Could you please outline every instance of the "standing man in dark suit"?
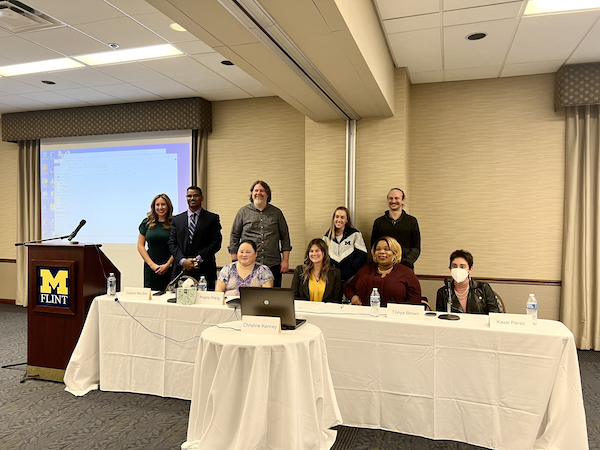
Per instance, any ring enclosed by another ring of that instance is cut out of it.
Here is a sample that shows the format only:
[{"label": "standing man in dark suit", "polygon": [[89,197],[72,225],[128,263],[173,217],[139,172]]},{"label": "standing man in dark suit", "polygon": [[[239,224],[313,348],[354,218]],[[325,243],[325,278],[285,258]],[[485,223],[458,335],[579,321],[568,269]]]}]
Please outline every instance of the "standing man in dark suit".
[{"label": "standing man in dark suit", "polygon": [[199,279],[201,275],[205,276],[209,290],[215,290],[216,274],[216,260],[215,255],[221,247],[222,240],[220,219],[218,215],[202,209],[203,194],[201,189],[196,186],[189,186],[186,196],[189,208],[187,211],[173,217],[168,244],[171,253],[175,261],[172,274],[172,280],[184,269],[194,278]]}]

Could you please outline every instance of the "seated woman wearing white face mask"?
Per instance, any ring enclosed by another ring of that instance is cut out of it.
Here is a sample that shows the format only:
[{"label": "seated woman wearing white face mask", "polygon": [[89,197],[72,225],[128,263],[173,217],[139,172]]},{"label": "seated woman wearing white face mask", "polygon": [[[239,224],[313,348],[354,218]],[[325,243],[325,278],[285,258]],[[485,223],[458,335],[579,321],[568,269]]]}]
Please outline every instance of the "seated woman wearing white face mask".
[{"label": "seated woman wearing white face mask", "polygon": [[448,295],[449,288],[451,289],[452,307],[452,312],[464,313],[485,314],[492,312],[500,312],[498,305],[498,301],[492,289],[488,283],[477,281],[470,277],[473,266],[473,256],[469,252],[462,250],[455,250],[450,257],[450,261],[451,279],[447,279],[444,287],[440,288],[437,292],[436,307],[437,311],[447,311]]}]

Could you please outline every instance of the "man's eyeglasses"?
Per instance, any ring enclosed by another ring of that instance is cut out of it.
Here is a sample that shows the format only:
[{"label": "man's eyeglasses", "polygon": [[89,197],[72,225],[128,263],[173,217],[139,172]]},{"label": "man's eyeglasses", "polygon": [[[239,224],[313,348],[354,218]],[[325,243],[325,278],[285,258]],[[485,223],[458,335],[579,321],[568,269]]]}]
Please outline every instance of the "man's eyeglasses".
[{"label": "man's eyeglasses", "polygon": [[188,198],[197,198],[202,197],[198,194],[190,194],[185,196]]}]

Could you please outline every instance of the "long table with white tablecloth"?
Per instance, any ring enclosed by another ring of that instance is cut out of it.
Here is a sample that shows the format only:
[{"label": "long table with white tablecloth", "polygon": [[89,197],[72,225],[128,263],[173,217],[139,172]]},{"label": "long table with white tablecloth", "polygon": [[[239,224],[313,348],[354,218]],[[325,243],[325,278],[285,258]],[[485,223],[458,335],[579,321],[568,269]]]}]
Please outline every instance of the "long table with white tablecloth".
[{"label": "long table with white tablecloth", "polygon": [[[436,439],[455,440],[495,449],[588,449],[588,443],[577,354],[572,334],[561,322],[540,320],[534,331],[490,330],[485,316],[461,314],[461,321],[444,321],[431,316],[419,321],[394,321],[385,317],[371,318],[367,307],[297,301],[297,314],[321,329],[325,338],[332,378],[344,425],[377,428]],[[83,395],[91,389],[144,393],[191,400],[195,356],[200,334],[210,326],[236,319],[235,311],[225,306],[183,305],[169,304],[165,300],[133,301],[97,297],[92,305],[78,343],[65,374],[66,389],[76,395]]]}]

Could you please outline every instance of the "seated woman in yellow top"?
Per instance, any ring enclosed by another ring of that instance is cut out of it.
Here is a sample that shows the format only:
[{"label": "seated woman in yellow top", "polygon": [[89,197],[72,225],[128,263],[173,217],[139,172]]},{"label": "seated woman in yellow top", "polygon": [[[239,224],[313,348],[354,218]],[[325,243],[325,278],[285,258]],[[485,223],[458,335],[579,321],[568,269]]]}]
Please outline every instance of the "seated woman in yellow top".
[{"label": "seated woman in yellow top", "polygon": [[305,253],[304,264],[297,266],[294,272],[292,283],[292,288],[297,299],[304,299],[312,301],[341,303],[342,296],[341,273],[338,268],[331,267],[327,244],[321,239],[313,239],[309,244]]}]

